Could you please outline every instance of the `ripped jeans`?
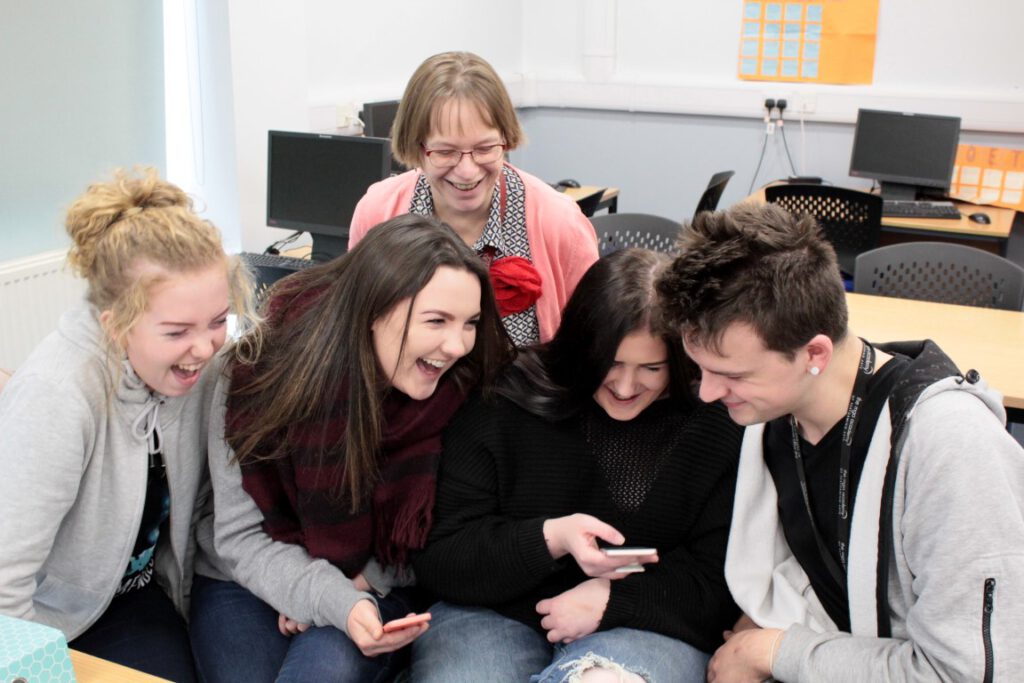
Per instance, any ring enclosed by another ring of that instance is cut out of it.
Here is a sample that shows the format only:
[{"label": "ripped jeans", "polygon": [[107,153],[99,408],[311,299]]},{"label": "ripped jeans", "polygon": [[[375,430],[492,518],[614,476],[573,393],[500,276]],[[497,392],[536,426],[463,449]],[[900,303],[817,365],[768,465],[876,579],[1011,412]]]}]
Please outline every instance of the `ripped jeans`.
[{"label": "ripped jeans", "polygon": [[709,655],[681,641],[657,633],[626,628],[619,628],[595,633],[569,644],[552,644],[532,628],[486,608],[458,606],[440,602],[429,608],[433,616],[429,630],[413,643],[412,680],[418,683],[478,683],[484,681],[499,683],[576,683],[587,670],[597,667],[616,673],[623,671],[634,673],[649,683],[703,683]]}]

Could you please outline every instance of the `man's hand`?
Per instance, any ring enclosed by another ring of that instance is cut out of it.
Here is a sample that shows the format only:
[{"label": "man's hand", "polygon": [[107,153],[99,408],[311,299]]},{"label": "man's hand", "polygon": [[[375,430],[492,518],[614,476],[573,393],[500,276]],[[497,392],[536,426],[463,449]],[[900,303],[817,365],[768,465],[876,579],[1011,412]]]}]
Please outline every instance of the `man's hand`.
[{"label": "man's hand", "polygon": [[737,618],[736,623],[732,625],[732,629],[723,633],[722,637],[727,640],[732,637],[732,634],[742,631],[747,631],[751,629],[760,629],[761,627],[754,623],[754,620],[744,612]]},{"label": "man's hand", "polygon": [[568,643],[593,633],[599,625],[610,596],[610,580],[601,578],[596,578],[585,581],[577,586],[554,597],[540,601],[535,610],[544,617],[540,623],[547,632],[547,640],[552,643],[562,642]]},{"label": "man's hand", "polygon": [[749,628],[744,630],[734,632],[726,631],[726,641],[715,653],[708,664],[707,677],[708,683],[760,683],[771,677],[771,664],[784,632],[778,629]]},{"label": "man's hand", "polygon": [[410,643],[427,630],[429,624],[425,623],[385,634],[382,625],[376,605],[371,600],[359,600],[350,612],[347,622],[349,636],[364,655],[368,657],[395,651]]}]

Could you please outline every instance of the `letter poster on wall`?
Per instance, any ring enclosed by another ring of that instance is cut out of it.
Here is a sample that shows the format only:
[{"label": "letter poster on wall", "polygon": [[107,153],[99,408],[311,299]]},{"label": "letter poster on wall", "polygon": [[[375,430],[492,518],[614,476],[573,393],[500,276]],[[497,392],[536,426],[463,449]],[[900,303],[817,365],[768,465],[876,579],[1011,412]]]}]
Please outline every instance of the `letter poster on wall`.
[{"label": "letter poster on wall", "polygon": [[839,84],[872,84],[878,18],[879,0],[744,0],[739,59],[739,78],[746,80],[804,82]]},{"label": "letter poster on wall", "polygon": [[950,195],[958,199],[979,204],[985,204],[1024,211],[1024,150],[961,144],[958,148],[951,184]]}]

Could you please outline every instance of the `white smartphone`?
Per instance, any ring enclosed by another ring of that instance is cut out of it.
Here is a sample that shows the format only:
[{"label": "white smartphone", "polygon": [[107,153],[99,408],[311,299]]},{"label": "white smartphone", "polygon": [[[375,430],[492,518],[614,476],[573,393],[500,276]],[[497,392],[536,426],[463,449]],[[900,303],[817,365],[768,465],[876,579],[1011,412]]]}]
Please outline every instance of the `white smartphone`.
[{"label": "white smartphone", "polygon": [[631,556],[642,556],[656,554],[658,549],[650,547],[607,547],[600,549],[604,554],[610,557]]},{"label": "white smartphone", "polygon": [[645,568],[639,564],[629,564],[616,568],[615,571],[617,573],[631,573],[644,572]]}]

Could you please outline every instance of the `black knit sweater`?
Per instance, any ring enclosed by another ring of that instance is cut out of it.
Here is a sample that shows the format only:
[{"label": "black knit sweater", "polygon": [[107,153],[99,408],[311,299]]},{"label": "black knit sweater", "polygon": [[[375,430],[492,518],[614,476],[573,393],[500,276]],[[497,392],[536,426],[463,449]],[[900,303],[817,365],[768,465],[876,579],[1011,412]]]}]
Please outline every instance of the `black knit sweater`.
[{"label": "black knit sweater", "polygon": [[535,603],[557,595],[587,580],[571,555],[553,561],[542,534],[544,520],[576,513],[590,514],[614,526],[625,536],[627,545],[657,547],[660,560],[645,571],[611,583],[610,597],[599,630],[622,626],[652,631],[680,639],[710,653],[721,643],[721,632],[739,616],[725,583],[723,567],[742,432],[719,404],[701,406],[687,415],[667,401],[658,401],[631,422],[614,422],[594,403],[577,416],[556,423],[543,420],[500,398],[488,403],[477,396],[465,405],[445,433],[433,528],[426,549],[413,560],[419,583],[443,599],[456,604],[483,605],[542,631]]}]

